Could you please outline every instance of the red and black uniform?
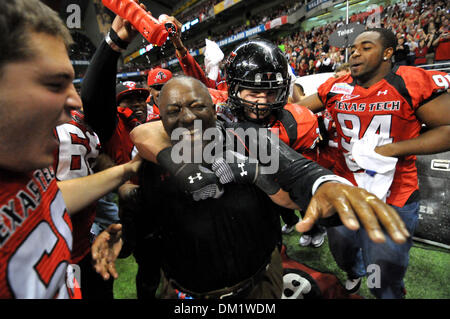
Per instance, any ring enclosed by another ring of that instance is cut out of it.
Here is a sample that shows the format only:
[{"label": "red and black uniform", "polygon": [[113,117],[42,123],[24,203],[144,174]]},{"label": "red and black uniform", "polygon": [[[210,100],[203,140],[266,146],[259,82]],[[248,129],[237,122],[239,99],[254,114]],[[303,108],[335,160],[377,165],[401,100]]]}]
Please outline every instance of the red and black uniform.
[{"label": "red and black uniform", "polygon": [[[315,157],[313,150],[319,137],[318,123],[316,118],[313,113],[303,106],[292,104],[286,104],[271,128],[273,131],[278,130],[279,138],[294,149],[300,152],[305,156],[311,159]],[[228,96],[227,87],[225,80],[220,78],[216,81],[207,78],[203,70],[188,51],[184,57],[178,57],[179,61],[184,73],[197,79],[204,83],[209,89],[209,91],[215,105],[218,118],[227,122],[234,122],[238,121],[236,117],[227,105]],[[219,82],[224,84],[219,87],[217,85]]]},{"label": "red and black uniform", "polygon": [[[83,177],[93,174],[92,168],[99,153],[100,145],[99,139],[95,133],[84,124],[84,115],[78,111],[71,111],[72,120],[65,124],[56,127],[55,134],[59,142],[59,147],[56,152],[54,165],[56,173],[56,179],[60,181]],[[95,211],[96,205],[94,203],[84,209],[71,217],[73,226],[74,243],[72,253],[72,263],[77,263],[82,259],[89,254],[91,245],[90,240],[90,230],[95,218]]]},{"label": "red and black uniform", "polygon": [[[292,148],[310,159],[311,157],[319,137],[319,132],[317,119],[313,113],[306,107],[295,104],[288,104],[280,111],[277,118],[271,126],[270,129],[279,136],[280,139]],[[238,120],[227,105],[228,93],[224,91],[209,89],[213,102],[216,106],[217,117],[227,122],[237,122]]]},{"label": "red and black uniform", "polygon": [[72,225],[62,195],[57,186],[53,169],[50,167],[23,174],[0,170],[0,220],[0,298],[67,298],[71,295],[66,285],[66,277],[67,267],[71,262],[72,236]]},{"label": "red and black uniform", "polygon": [[[55,160],[54,164],[57,180],[67,180],[87,176],[94,173],[93,168],[100,150],[100,143],[96,134],[88,127],[84,121],[84,114],[79,111],[71,111],[72,121],[56,127],[55,134],[59,141],[59,147],[55,154]],[[97,201],[71,217],[73,228],[73,238],[72,263],[76,264],[80,267],[81,277],[81,289],[83,298],[88,299],[98,298],[105,299],[113,299],[113,280],[104,281],[102,277],[96,273],[92,266],[91,251],[91,228],[95,220],[96,215]]]},{"label": "red and black uniform", "polygon": [[[316,116],[306,107],[294,104],[287,104],[283,109],[276,111],[277,113],[270,130],[279,136],[281,140],[292,148],[300,153],[305,157],[312,160],[317,160],[317,151],[316,144],[319,138],[319,131],[318,122]],[[227,104],[228,97],[228,93],[224,91],[209,89],[211,95],[216,106],[217,117],[227,122],[237,122],[238,120]],[[279,211],[285,223],[290,226],[295,225],[298,221],[298,217],[292,210],[285,208],[279,207]],[[311,233],[318,232],[317,226],[315,226]]]},{"label": "red and black uniform", "polygon": [[[335,122],[338,139],[339,150],[334,171],[338,175],[342,176],[357,185],[351,169],[347,166],[345,158],[351,151],[351,139],[360,139],[369,134],[379,134],[385,143],[393,143],[415,138],[419,135],[421,124],[415,114],[416,110],[422,105],[449,87],[449,77],[446,73],[434,71],[426,71],[420,68],[405,66],[395,68],[384,78],[367,89],[357,85],[350,75],[336,79],[332,77],[319,87],[318,95]],[[388,204],[402,207],[418,188],[417,170],[415,164],[416,157],[411,155],[399,158],[396,167],[395,175],[386,200]]]},{"label": "red and black uniform", "polygon": [[147,120],[145,121],[149,122],[155,120],[159,120],[160,118],[160,114],[159,109],[155,102],[154,101],[153,96],[149,96],[146,102],[147,102]]},{"label": "red and black uniform", "polygon": [[323,112],[316,113],[319,124],[320,131],[322,138],[323,138],[321,142],[317,144],[317,151],[312,159],[319,163],[323,167],[332,170],[335,164],[338,151],[338,139],[335,125],[330,113],[326,110]]}]

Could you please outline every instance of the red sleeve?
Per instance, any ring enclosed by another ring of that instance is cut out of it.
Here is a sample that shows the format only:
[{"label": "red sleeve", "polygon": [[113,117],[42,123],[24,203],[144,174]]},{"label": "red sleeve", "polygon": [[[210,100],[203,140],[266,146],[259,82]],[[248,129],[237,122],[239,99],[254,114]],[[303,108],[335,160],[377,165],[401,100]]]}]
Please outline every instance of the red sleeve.
[{"label": "red sleeve", "polygon": [[[318,122],[316,116],[306,107],[294,104],[287,104],[284,109],[291,113],[295,120],[297,124],[297,138],[295,142],[291,146],[295,150],[302,152],[309,150],[315,147],[317,141],[319,137],[319,133]],[[286,138],[282,135],[287,134],[286,129],[280,127],[280,138],[284,141],[289,141],[289,137]]]},{"label": "red sleeve", "polygon": [[212,98],[214,104],[225,103],[228,99],[228,93],[229,92],[225,91],[214,89],[209,88],[208,90]]},{"label": "red sleeve", "polygon": [[188,51],[184,57],[179,57],[177,56],[181,67],[185,75],[193,77],[199,80],[203,83],[209,88],[211,88],[215,89],[216,87],[216,82],[206,77],[206,76],[203,70],[194,58]]},{"label": "red sleeve", "polygon": [[447,73],[436,71],[422,69],[417,67],[402,66],[397,69],[396,74],[400,76],[404,81],[409,94],[410,95],[413,109],[416,109],[436,95],[447,90],[450,86],[450,77]]},{"label": "red sleeve", "polygon": [[327,100],[327,96],[328,94],[331,90],[337,79],[333,77],[331,77],[318,87],[317,92],[319,98],[324,106],[325,106]]}]

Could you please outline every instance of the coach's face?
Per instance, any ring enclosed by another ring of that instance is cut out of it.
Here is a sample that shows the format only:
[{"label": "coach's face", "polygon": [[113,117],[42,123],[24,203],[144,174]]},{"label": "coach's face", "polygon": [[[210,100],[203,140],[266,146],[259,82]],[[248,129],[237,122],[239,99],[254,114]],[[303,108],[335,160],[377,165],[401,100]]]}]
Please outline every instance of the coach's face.
[{"label": "coach's face", "polygon": [[[184,134],[184,138],[194,139],[201,135],[204,130],[208,128],[215,127],[215,108],[208,90],[197,81],[183,77],[180,79],[173,79],[166,83],[159,97],[159,103],[161,119],[164,127],[168,135],[172,137],[172,132],[178,128],[184,128],[188,130]],[[201,123],[202,132],[198,132],[197,126]],[[198,124],[194,127],[195,121],[201,121]]]},{"label": "coach's face", "polygon": [[34,52],[34,57],[24,61],[15,61],[8,63],[2,68],[0,78],[0,167],[8,170],[25,172],[51,165],[53,161],[53,153],[58,144],[53,131],[55,127],[70,120],[70,110],[81,108],[82,102],[72,82],[74,78],[74,71],[62,39],[43,33],[30,32],[28,45]]}]

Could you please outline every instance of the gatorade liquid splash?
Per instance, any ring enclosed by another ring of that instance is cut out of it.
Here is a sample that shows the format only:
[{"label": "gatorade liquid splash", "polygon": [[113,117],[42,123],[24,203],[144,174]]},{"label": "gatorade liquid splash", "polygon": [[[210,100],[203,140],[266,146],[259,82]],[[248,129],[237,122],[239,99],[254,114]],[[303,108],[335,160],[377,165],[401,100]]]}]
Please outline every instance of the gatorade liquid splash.
[{"label": "gatorade liquid splash", "polygon": [[167,17],[166,15],[160,16],[160,21],[156,19],[143,9],[135,2],[131,0],[102,0],[103,4],[109,9],[122,18],[128,20],[136,30],[138,30],[141,34],[148,42],[161,47],[167,39],[169,32],[174,33],[177,31],[176,27],[171,21],[166,21]]}]

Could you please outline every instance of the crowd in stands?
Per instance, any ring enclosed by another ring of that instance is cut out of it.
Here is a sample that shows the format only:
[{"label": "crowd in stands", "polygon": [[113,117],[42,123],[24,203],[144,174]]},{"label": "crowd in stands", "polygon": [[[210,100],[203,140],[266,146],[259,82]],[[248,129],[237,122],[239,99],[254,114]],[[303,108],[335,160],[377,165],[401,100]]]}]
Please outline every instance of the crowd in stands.
[{"label": "crowd in stands", "polygon": [[[450,60],[450,53],[449,13],[450,6],[443,1],[405,1],[387,7],[382,11],[380,19],[381,27],[392,29],[398,40],[398,44],[394,58],[394,62],[399,65],[421,65],[441,62]],[[306,31],[298,31],[283,39],[278,40],[278,44],[284,48],[290,63],[295,71],[296,75],[300,76],[333,71],[345,61],[345,50],[331,46],[329,42],[329,37],[337,28],[343,24],[342,20]],[[369,16],[355,14],[349,19],[365,25]]]},{"label": "crowd in stands", "polygon": [[[443,62],[450,60],[449,49],[450,43],[449,20],[450,16],[449,11],[450,6],[444,1],[422,0],[406,0],[383,8],[380,19],[380,26],[394,30],[398,40],[398,45],[394,59],[395,63],[401,65],[422,65]],[[306,31],[302,30],[294,32],[288,36],[274,41],[284,50],[296,75],[300,76],[333,71],[345,62],[345,49],[331,46],[328,39],[336,29],[345,23],[343,17],[339,21],[316,27]],[[261,14],[248,17],[245,24],[231,26],[228,32],[219,34],[210,31],[210,39],[217,42],[223,39],[283,15],[288,15],[302,7],[303,3],[289,0],[268,14],[266,10]],[[120,68],[119,72],[130,72],[147,69],[149,65],[130,62]],[[204,41],[201,39],[195,42],[189,41],[191,35],[189,31],[183,34],[183,40],[187,42],[190,49],[195,50],[204,46]],[[355,13],[350,18],[350,22],[356,22],[366,25],[367,20],[371,18],[368,14]],[[203,3],[196,13],[203,12],[221,1],[212,0]],[[164,61],[169,61],[175,58],[174,54],[164,56]],[[194,17],[188,16],[182,16],[178,18],[187,21]]]},{"label": "crowd in stands", "polygon": [[[265,23],[283,15],[288,15],[297,10],[304,4],[300,2],[292,0],[286,0],[268,13],[266,9],[261,13],[247,17],[247,18],[244,24],[234,25],[228,28],[228,32],[215,33],[212,31],[209,32],[209,39],[216,42],[246,30]],[[189,49],[194,50],[200,49],[200,48],[205,46],[204,39],[199,39],[196,41],[192,41],[191,38],[193,34],[191,29],[182,34],[182,40],[189,45]],[[198,16],[198,12],[197,12],[195,16],[183,17],[178,17],[179,21],[182,23],[189,21]],[[164,57],[165,62],[176,58],[174,50],[171,54]],[[121,70],[135,71],[138,69],[132,66],[130,68],[127,63]],[[213,6],[222,1],[210,1],[203,4],[206,6]],[[163,46],[162,50],[165,50]]]}]

